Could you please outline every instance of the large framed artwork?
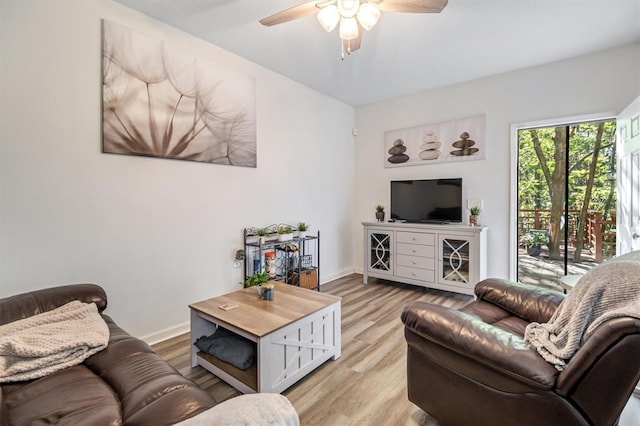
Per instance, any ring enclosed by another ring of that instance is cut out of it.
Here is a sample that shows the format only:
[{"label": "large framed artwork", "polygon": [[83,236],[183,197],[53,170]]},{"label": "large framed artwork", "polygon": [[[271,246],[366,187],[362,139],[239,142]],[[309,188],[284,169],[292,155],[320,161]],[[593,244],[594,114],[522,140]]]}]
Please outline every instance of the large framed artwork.
[{"label": "large framed artwork", "polygon": [[485,115],[478,115],[473,117],[413,127],[385,132],[384,138],[385,144],[384,163],[386,167],[410,166],[461,161],[470,161],[484,159],[485,151]]},{"label": "large framed artwork", "polygon": [[102,148],[105,153],[123,154],[167,158],[256,168],[256,89],[255,78],[227,68],[211,60],[174,47],[162,41],[107,20],[103,20],[102,119]]}]

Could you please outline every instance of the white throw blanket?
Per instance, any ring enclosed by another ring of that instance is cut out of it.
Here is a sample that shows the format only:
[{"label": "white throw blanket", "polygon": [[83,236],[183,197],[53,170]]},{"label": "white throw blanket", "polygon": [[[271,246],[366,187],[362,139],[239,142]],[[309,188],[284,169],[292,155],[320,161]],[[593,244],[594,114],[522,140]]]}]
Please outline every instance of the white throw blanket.
[{"label": "white throw blanket", "polygon": [[238,396],[225,401],[196,416],[179,423],[175,426],[299,426],[299,418],[295,409],[287,398],[283,395],[270,393],[258,393]]},{"label": "white throw blanket", "polygon": [[583,276],[558,308],[548,323],[541,324],[533,322],[526,327],[524,339],[531,343],[545,360],[554,365],[561,372],[569,359],[575,354],[582,344],[600,324],[615,317],[628,316],[640,319],[640,252],[632,252],[604,263],[593,269]]},{"label": "white throw blanket", "polygon": [[108,344],[109,330],[107,325],[100,315],[95,304],[73,301],[56,309],[0,326],[0,383],[23,381],[42,377],[56,371],[82,363],[85,359],[105,348]]}]

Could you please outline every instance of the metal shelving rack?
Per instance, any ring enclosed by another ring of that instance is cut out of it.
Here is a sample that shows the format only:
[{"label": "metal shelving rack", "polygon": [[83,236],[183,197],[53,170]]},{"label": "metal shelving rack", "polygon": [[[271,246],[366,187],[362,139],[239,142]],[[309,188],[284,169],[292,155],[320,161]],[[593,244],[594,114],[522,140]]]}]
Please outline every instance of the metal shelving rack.
[{"label": "metal shelving rack", "polygon": [[[258,228],[247,228],[243,229],[244,253],[244,265],[243,282],[246,282],[247,278],[257,272],[264,272],[266,267],[264,253],[273,250],[276,254],[275,267],[276,271],[270,280],[278,280],[286,283],[320,291],[320,268],[320,231],[312,235],[307,234],[303,239],[297,236],[285,241],[280,241],[277,231],[280,225],[272,225],[267,228],[266,242],[262,243],[256,234]],[[308,281],[312,281],[310,286]]]}]

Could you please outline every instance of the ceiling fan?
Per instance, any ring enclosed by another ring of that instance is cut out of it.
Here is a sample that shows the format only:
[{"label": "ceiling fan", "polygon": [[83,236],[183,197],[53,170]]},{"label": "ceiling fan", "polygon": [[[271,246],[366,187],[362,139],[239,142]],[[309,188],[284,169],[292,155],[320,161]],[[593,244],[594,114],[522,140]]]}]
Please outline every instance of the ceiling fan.
[{"label": "ceiling fan", "polygon": [[317,13],[318,20],[324,29],[330,32],[339,24],[339,33],[342,44],[342,57],[360,48],[362,36],[362,30],[370,30],[379,19],[381,11],[390,12],[419,13],[440,13],[447,4],[449,0],[327,0],[319,1],[315,0],[303,3],[284,10],[262,19],[258,22],[266,26],[272,26]]}]

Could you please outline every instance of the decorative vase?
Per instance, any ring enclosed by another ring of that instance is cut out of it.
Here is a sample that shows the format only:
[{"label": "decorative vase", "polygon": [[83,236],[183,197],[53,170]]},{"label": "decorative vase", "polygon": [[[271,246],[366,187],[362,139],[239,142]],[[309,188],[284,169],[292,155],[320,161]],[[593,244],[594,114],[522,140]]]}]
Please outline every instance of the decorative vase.
[{"label": "decorative vase", "polygon": [[276,257],[276,253],[273,251],[269,251],[264,253],[265,261],[265,270],[271,278],[274,278],[277,274]]},{"label": "decorative vase", "polygon": [[302,239],[302,238],[306,238],[306,231],[299,231],[298,236],[298,237]]},{"label": "decorative vase", "polygon": [[383,222],[385,217],[385,213],[383,210],[382,212],[376,211],[375,215],[378,222]]},{"label": "decorative vase", "polygon": [[474,226],[478,225],[478,220],[479,216],[477,215],[470,215],[469,220],[470,226]]},{"label": "decorative vase", "polygon": [[258,236],[258,244],[260,245],[264,245],[266,241],[266,237],[264,236]]},{"label": "decorative vase", "polygon": [[260,287],[260,295],[262,300],[268,301],[272,301],[274,300],[274,296],[275,288],[274,284],[265,284]]}]

